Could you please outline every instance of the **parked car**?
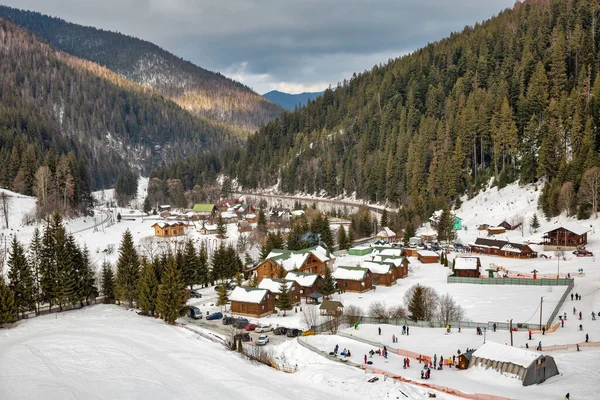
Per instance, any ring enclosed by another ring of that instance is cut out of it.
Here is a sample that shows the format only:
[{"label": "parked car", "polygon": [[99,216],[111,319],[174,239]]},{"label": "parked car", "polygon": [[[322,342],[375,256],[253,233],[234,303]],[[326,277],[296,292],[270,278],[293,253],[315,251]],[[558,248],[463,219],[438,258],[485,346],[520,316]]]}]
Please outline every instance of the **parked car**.
[{"label": "parked car", "polygon": [[214,312],[206,317],[206,320],[218,320],[223,318],[223,314],[220,312]]},{"label": "parked car", "polygon": [[259,333],[268,332],[268,331],[272,331],[273,329],[271,325],[267,325],[261,324],[260,325],[256,327],[255,331]]},{"label": "parked car", "polygon": [[237,319],[233,317],[229,316],[225,316],[224,318],[223,316],[222,324],[225,325],[231,325],[236,323],[237,321]]},{"label": "parked car", "polygon": [[257,325],[252,323],[248,323],[245,327],[245,330],[250,331],[254,331],[257,327]]},{"label": "parked car", "polygon": [[[234,285],[229,282],[225,283],[227,290],[233,290],[235,287],[235,285]],[[219,284],[217,285],[215,285],[214,290],[217,291],[218,291],[221,285]]]},{"label": "parked car", "polygon": [[257,340],[256,343],[256,345],[266,345],[268,342],[269,344],[269,337],[266,335],[260,335]]},{"label": "parked car", "polygon": [[241,319],[234,320],[233,323],[234,326],[239,329],[244,329],[249,323],[248,319],[244,318],[239,318]]},{"label": "parked car", "polygon": [[463,244],[459,243],[454,243],[453,245],[456,250],[464,250],[465,248],[465,246]]},{"label": "parked car", "polygon": [[202,298],[202,294],[200,293],[196,290],[191,290],[189,293],[189,297],[192,298]]},{"label": "parked car", "polygon": [[302,330],[293,328],[295,329],[289,329],[286,334],[287,337],[294,337],[301,336],[302,334]]},{"label": "parked car", "polygon": [[244,342],[247,342],[252,340],[249,334],[250,333],[245,332],[245,333],[236,334],[234,337],[234,341],[235,339],[236,341],[240,339]]},{"label": "parked car", "polygon": [[202,319],[202,314],[201,310],[198,307],[192,306],[189,309],[189,316],[194,319]]},{"label": "parked car", "polygon": [[434,251],[438,251],[442,250],[441,246],[436,242],[432,243],[431,243],[429,247],[430,247],[430,250]]},{"label": "parked car", "polygon": [[273,330],[275,331],[273,331],[275,335],[286,335],[288,330],[287,328],[283,327],[278,327]]}]

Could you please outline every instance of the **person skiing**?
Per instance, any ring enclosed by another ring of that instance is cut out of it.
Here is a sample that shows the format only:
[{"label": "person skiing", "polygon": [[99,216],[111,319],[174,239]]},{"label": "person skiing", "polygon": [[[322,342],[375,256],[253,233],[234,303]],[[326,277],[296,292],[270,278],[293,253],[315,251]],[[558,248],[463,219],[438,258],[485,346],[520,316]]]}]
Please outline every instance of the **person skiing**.
[{"label": "person skiing", "polygon": [[339,349],[339,345],[337,343],[334,349],[334,354],[337,355]]},{"label": "person skiing", "polygon": [[378,332],[380,336],[381,334],[381,329],[382,328],[378,327]]},{"label": "person skiing", "polygon": [[403,363],[403,369],[406,369],[406,358],[404,358]]}]

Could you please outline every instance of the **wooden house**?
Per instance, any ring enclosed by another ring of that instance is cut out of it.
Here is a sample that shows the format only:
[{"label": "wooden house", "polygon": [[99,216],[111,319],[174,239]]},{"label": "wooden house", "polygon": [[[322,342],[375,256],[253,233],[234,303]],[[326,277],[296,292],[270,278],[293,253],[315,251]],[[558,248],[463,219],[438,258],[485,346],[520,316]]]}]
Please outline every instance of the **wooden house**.
[{"label": "wooden house", "polygon": [[301,297],[307,298],[313,293],[319,292],[322,286],[323,282],[323,278],[321,275],[314,273],[305,273],[292,271],[287,273],[286,279],[293,280],[300,286],[300,293]]},{"label": "wooden house", "polygon": [[500,234],[504,234],[506,230],[504,227],[500,226],[489,226],[487,229],[488,236],[491,236]]},{"label": "wooden house", "polygon": [[472,350],[467,352],[463,353],[458,356],[457,368],[463,370],[464,370],[468,369],[472,356],[475,350]]},{"label": "wooden house", "polygon": [[237,314],[251,316],[259,318],[273,313],[275,308],[275,296],[267,289],[241,287],[242,286],[237,286],[232,292],[229,297],[231,304],[231,312]]},{"label": "wooden house", "polygon": [[490,255],[497,255],[502,257],[521,258],[537,258],[537,253],[532,250],[528,245],[509,242],[508,241],[483,238],[477,238],[475,242],[469,244],[471,252]]},{"label": "wooden house", "polygon": [[242,201],[238,198],[239,199],[232,198],[228,198],[230,199],[224,199],[220,201],[218,205],[219,211],[224,212],[222,211],[227,211],[237,205],[241,205]]},{"label": "wooden house", "polygon": [[159,222],[152,225],[154,232],[155,236],[164,237],[170,237],[181,236],[185,234],[184,229],[186,225],[182,222]]},{"label": "wooden house", "polygon": [[265,278],[274,278],[279,277],[279,272],[282,267],[284,270],[284,274],[291,271],[295,271],[307,273],[315,273],[320,275],[324,275],[328,267],[332,266],[335,259],[332,253],[327,249],[321,246],[316,246],[305,249],[296,251],[273,249],[269,254],[266,259],[250,270],[252,275],[256,275],[259,281]]},{"label": "wooden house", "polygon": [[373,284],[376,285],[391,286],[395,284],[398,278],[398,267],[391,263],[380,262],[370,261],[365,261],[362,265],[363,268],[367,268],[373,275]]},{"label": "wooden house", "polygon": [[514,230],[518,228],[522,225],[522,222],[518,222],[514,224],[512,224],[505,220],[504,220],[497,226],[502,227],[506,230]]},{"label": "wooden house", "polygon": [[402,256],[407,257],[418,257],[418,251],[420,251],[416,248],[412,248],[408,247],[403,249],[402,250]]},{"label": "wooden house", "polygon": [[458,277],[473,278],[479,278],[481,273],[480,271],[481,267],[481,263],[479,257],[457,257],[453,260],[452,267],[454,276]]},{"label": "wooden house", "polygon": [[194,214],[194,220],[212,220],[217,212],[217,207],[213,204],[195,204],[192,210]]},{"label": "wooden house", "polygon": [[257,221],[257,215],[258,214],[254,213],[243,214],[243,219],[244,219],[249,223],[256,223]]},{"label": "wooden house", "polygon": [[235,212],[231,211],[224,211],[220,213],[220,216],[226,224],[232,223],[236,223],[238,220],[238,216]]},{"label": "wooden house", "polygon": [[429,250],[418,250],[417,252],[417,256],[419,261],[424,264],[437,263],[439,262],[439,258],[438,254],[433,251]]},{"label": "wooden house", "polygon": [[396,233],[391,230],[391,229],[387,227],[383,227],[377,234],[375,239],[380,240],[386,241],[390,243],[395,243],[398,239]]},{"label": "wooden house", "polygon": [[218,226],[214,224],[205,224],[197,231],[203,235],[216,234],[217,232]]},{"label": "wooden house", "polygon": [[373,274],[369,269],[358,267],[348,267],[340,266],[334,271],[333,276],[337,283],[338,290],[352,292],[364,292],[372,289],[373,285]]},{"label": "wooden house", "polygon": [[252,230],[252,226],[246,221],[239,221],[237,224],[237,226],[238,232],[242,233],[243,232],[251,232]]},{"label": "wooden house", "polygon": [[266,289],[275,295],[276,301],[281,291],[281,287],[282,283],[285,283],[290,294],[292,304],[299,304],[301,299],[301,288],[299,284],[295,281],[286,279],[266,278],[260,282],[258,287],[261,289]]},{"label": "wooden house", "polygon": [[401,257],[387,256],[374,256],[371,261],[378,262],[391,263],[397,267],[395,271],[396,275],[396,279],[402,279],[408,276],[408,271],[409,261],[407,257],[399,256]]},{"label": "wooden house", "polygon": [[587,244],[587,234],[591,229],[577,224],[565,224],[544,233],[544,250],[548,251],[555,250],[574,250],[583,247]]},{"label": "wooden house", "polygon": [[340,301],[328,300],[324,300],[322,304],[321,304],[319,308],[321,317],[322,316],[338,317],[343,314],[343,310],[344,306]]},{"label": "wooden house", "polygon": [[243,203],[236,207],[235,211],[238,215],[241,219],[242,218],[247,214],[256,214],[256,209],[252,206],[246,203]]}]

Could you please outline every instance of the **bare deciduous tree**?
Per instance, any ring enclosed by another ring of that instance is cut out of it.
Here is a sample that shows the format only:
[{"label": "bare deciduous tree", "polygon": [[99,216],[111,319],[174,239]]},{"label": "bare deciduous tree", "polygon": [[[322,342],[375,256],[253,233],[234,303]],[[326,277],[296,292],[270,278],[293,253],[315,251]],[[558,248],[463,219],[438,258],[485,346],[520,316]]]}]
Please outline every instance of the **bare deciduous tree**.
[{"label": "bare deciduous tree", "polygon": [[453,321],[459,321],[463,320],[465,314],[464,310],[453,298],[450,294],[445,294],[440,297],[438,305],[437,317],[440,322],[447,324]]},{"label": "bare deciduous tree", "polygon": [[349,324],[353,324],[356,322],[360,323],[364,314],[364,313],[363,309],[358,306],[354,305],[349,305],[344,308],[344,317],[345,323]]},{"label": "bare deciduous tree", "polygon": [[160,245],[159,240],[154,236],[148,236],[140,239],[139,244],[142,250],[142,255],[146,255],[149,260],[153,260],[155,256],[158,252]]},{"label": "bare deciduous tree", "polygon": [[369,316],[380,319],[385,319],[389,318],[389,314],[384,303],[380,301],[376,301],[376,302],[371,303],[369,310]]},{"label": "bare deciduous tree", "polygon": [[9,196],[6,192],[2,191],[1,193],[0,191],[0,212],[1,212],[4,219],[5,224],[5,228],[8,229],[9,227],[10,204],[11,200],[11,196]]},{"label": "bare deciduous tree", "polygon": [[584,173],[582,179],[579,191],[579,198],[580,204],[590,204],[594,213],[596,220],[598,217],[598,199],[600,188],[600,167],[595,166],[589,169]]},{"label": "bare deciduous tree", "polygon": [[312,305],[307,305],[303,307],[302,316],[302,321],[305,325],[307,329],[310,329],[318,324],[319,320],[319,313],[316,306]]},{"label": "bare deciduous tree", "polygon": [[575,192],[573,182],[564,182],[561,188],[558,201],[558,206],[561,211],[566,209],[567,217],[570,216],[575,200]]}]

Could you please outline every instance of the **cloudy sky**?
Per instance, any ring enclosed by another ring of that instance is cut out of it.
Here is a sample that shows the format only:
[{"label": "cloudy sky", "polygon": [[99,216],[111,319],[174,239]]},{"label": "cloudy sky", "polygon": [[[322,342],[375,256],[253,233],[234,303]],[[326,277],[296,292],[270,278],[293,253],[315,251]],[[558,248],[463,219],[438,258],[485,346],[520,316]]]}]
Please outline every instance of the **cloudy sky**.
[{"label": "cloudy sky", "polygon": [[410,52],[475,22],[484,20],[513,5],[516,0],[0,0],[2,4],[18,8],[34,10],[73,22],[132,35],[155,43],[173,53],[205,68],[216,71],[243,82],[261,94],[274,89],[294,93],[305,91],[320,91],[374,65]]}]

